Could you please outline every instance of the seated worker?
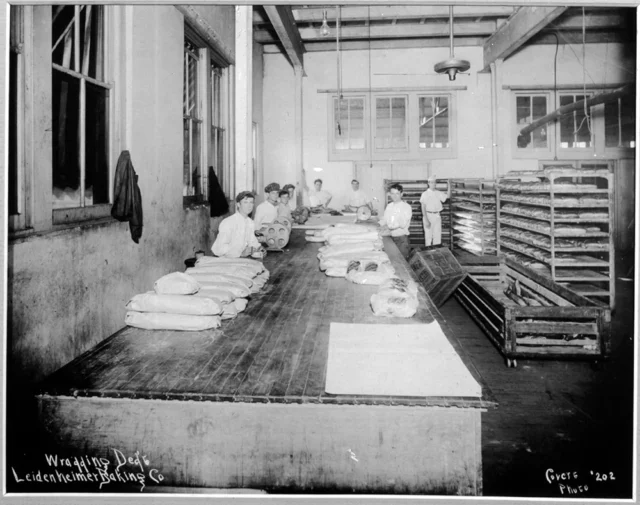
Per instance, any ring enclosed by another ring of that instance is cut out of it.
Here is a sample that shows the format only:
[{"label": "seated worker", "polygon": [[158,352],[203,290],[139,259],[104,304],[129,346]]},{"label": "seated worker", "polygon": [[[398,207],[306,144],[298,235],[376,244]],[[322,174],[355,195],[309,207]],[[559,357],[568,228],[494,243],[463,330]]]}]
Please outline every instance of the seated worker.
[{"label": "seated worker", "polygon": [[320,179],[316,179],[314,182],[314,189],[308,190],[308,193],[311,207],[316,207],[321,206],[326,208],[331,200],[332,196],[328,191],[322,190],[323,181]]},{"label": "seated worker", "polygon": [[230,216],[226,218],[220,223],[217,237],[211,249],[215,256],[232,258],[245,257],[254,254],[264,256],[264,250],[255,235],[255,230],[253,221],[248,216],[253,210],[255,197],[253,193],[248,191],[243,191],[236,196],[236,212]]},{"label": "seated worker", "polygon": [[288,203],[290,210],[294,211],[297,207],[295,195],[295,186],[292,184],[286,184],[283,188],[284,191],[287,191],[289,196]]},{"label": "seated worker", "polygon": [[359,207],[367,205],[372,212],[373,210],[371,199],[360,190],[360,183],[355,178],[351,182],[352,191],[349,196],[349,201],[348,206],[351,211],[355,212]]},{"label": "seated worker", "polygon": [[423,225],[425,236],[425,245],[428,246],[441,244],[441,236],[442,226],[440,213],[443,209],[442,203],[447,200],[448,195],[436,189],[436,175],[431,175],[428,179],[428,189],[422,193],[420,200],[423,217]]},{"label": "seated worker", "polygon": [[289,192],[284,189],[279,192],[279,198],[280,202],[277,209],[277,217],[285,217],[291,221],[292,217],[292,210],[289,205]]},{"label": "seated worker", "polygon": [[272,223],[276,218],[278,214],[279,195],[280,187],[278,183],[271,183],[265,187],[267,199],[256,207],[254,221],[255,229],[260,230],[265,224]]},{"label": "seated worker", "polygon": [[389,193],[392,201],[385,209],[383,217],[379,222],[383,229],[383,235],[387,229],[393,240],[406,260],[409,255],[410,249],[408,235],[409,237],[409,228],[412,215],[412,207],[406,202],[402,201],[403,189],[402,185],[398,184],[393,184],[389,189]]}]

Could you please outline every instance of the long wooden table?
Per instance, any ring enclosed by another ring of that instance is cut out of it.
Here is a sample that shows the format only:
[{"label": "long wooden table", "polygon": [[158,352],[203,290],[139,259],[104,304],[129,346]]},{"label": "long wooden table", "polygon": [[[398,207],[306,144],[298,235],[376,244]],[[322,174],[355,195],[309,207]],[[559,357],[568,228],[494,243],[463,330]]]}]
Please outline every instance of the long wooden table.
[{"label": "long wooden table", "polygon": [[[44,435],[66,453],[102,457],[114,464],[121,462],[117,454],[145,453],[154,469],[164,477],[161,484],[147,478],[147,485],[230,488],[247,487],[271,491],[460,494],[482,494],[480,433],[481,412],[496,405],[480,377],[422,287],[419,293],[420,308],[412,319],[374,317],[368,301],[378,287],[350,283],[340,278],[328,278],[318,269],[317,250],[321,244],[305,242],[303,231],[294,231],[285,253],[271,253],[264,261],[272,276],[260,294],[252,295],[247,309],[234,320],[223,322],[221,329],[198,332],[152,331],[126,327],[50,376],[43,384],[38,398]],[[386,324],[428,323],[436,320],[484,392],[481,398],[328,395],[324,390],[330,322]],[[413,274],[390,238],[384,238],[385,248],[399,276],[413,279]],[[116,481],[99,489],[106,492],[119,489]]]}]

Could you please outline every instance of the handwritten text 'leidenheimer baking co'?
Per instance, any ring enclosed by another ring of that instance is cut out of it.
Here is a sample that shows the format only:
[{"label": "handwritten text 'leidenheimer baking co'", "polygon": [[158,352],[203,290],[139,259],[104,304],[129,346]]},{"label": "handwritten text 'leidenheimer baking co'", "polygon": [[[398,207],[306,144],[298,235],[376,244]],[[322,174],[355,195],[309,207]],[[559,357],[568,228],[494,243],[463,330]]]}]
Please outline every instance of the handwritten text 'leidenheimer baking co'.
[{"label": "handwritten text 'leidenheimer baking co'", "polygon": [[115,459],[114,465],[109,458],[84,456],[80,457],[60,457],[56,455],[45,454],[47,469],[28,472],[21,475],[12,467],[13,475],[17,483],[24,482],[35,482],[55,484],[86,483],[96,483],[101,491],[104,485],[112,483],[133,483],[140,486],[140,492],[145,488],[148,479],[155,484],[160,484],[165,478],[156,468],[150,467],[150,462],[146,455],[141,455],[137,450],[132,456],[126,457],[124,453],[117,449],[112,449]]}]

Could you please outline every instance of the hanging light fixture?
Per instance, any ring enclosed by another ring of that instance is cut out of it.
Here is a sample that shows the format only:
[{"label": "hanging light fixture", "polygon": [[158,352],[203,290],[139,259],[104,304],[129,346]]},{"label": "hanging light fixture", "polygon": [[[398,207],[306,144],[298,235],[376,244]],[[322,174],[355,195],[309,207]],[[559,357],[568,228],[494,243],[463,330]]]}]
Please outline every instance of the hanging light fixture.
[{"label": "hanging light fixture", "polygon": [[320,35],[323,37],[328,37],[330,34],[330,30],[327,21],[327,11],[323,9],[323,20],[320,31]]},{"label": "hanging light fixture", "polygon": [[460,59],[454,57],[454,43],[453,10],[453,5],[449,9],[450,13],[449,17],[450,27],[450,58],[441,62],[437,63],[434,67],[435,72],[440,73],[445,73],[449,75],[449,80],[451,81],[455,80],[456,74],[459,72],[464,72],[470,69],[470,65],[469,61]]}]

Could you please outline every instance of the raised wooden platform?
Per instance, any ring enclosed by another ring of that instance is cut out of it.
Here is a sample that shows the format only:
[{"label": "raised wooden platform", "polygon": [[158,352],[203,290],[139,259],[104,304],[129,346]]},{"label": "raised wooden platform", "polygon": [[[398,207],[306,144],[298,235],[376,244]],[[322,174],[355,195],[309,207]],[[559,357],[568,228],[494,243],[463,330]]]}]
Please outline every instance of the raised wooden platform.
[{"label": "raised wooden platform", "polygon": [[[42,424],[50,438],[59,440],[64,450],[113,459],[114,447],[125,453],[145,452],[162,472],[167,486],[246,487],[274,490],[481,494],[480,412],[496,403],[483,385],[483,398],[335,396],[324,393],[330,323],[427,323],[436,320],[478,383],[484,383],[422,288],[418,313],[411,320],[373,317],[368,300],[378,287],[351,284],[343,279],[326,277],[318,268],[317,251],[320,244],[306,242],[302,231],[294,231],[286,253],[269,255],[264,262],[272,276],[262,293],[253,296],[246,311],[217,330],[198,332],[147,331],[127,327],[58,371],[43,383],[39,397]],[[386,237],[384,246],[401,278],[415,277],[391,240]]]}]

